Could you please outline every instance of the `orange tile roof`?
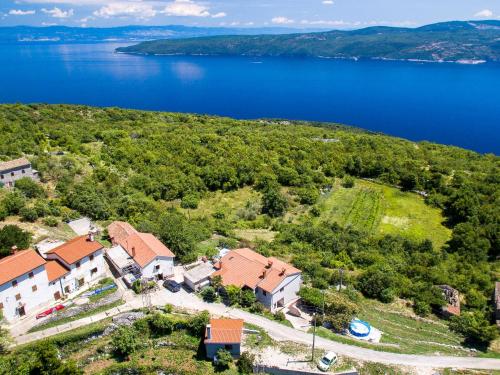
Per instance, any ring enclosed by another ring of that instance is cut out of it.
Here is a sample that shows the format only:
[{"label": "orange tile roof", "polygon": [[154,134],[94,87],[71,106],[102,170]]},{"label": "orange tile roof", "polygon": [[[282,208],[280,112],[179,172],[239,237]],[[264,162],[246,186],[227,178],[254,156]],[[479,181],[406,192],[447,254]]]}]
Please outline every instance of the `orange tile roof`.
[{"label": "orange tile roof", "polygon": [[204,342],[214,344],[236,344],[241,343],[242,339],[243,325],[244,321],[240,319],[210,319],[210,338],[208,338],[208,327],[205,333],[205,338]]},{"label": "orange tile roof", "polygon": [[90,241],[87,235],[83,235],[75,238],[47,252],[47,254],[55,254],[61,259],[68,264],[73,264],[82,259],[105,247],[100,242],[96,241]]},{"label": "orange tile roof", "polygon": [[50,282],[51,282],[61,278],[62,277],[66,275],[71,271],[64,266],[58,261],[56,260],[50,260],[46,263],[45,267],[47,274],[49,283]]},{"label": "orange tile roof", "polygon": [[149,233],[141,233],[134,229],[130,224],[123,222],[114,222],[107,227],[109,235],[113,243],[118,244],[129,254],[140,267],[144,267],[147,265],[157,257],[161,256],[166,257],[175,257],[174,253],[153,235]]},{"label": "orange tile roof", "polygon": [[247,248],[231,251],[222,258],[216,267],[220,268],[211,276],[221,276],[223,285],[234,285],[240,287],[246,286],[254,290],[257,286],[268,292],[273,292],[285,278],[290,275],[301,273],[301,271],[294,267],[273,257],[267,258]]},{"label": "orange tile roof", "polygon": [[0,285],[2,285],[32,271],[37,268],[45,264],[46,262],[40,255],[33,250],[29,249],[29,250],[20,251],[12,255],[6,257],[0,260]]},{"label": "orange tile roof", "polygon": [[128,222],[116,221],[111,223],[108,227],[108,233],[110,238],[114,244],[120,244],[124,241],[130,236],[139,232],[132,226]]},{"label": "orange tile roof", "polygon": [[24,166],[32,165],[31,164],[27,159],[23,157],[23,158],[16,159],[4,162],[0,162],[0,171],[4,171]]}]

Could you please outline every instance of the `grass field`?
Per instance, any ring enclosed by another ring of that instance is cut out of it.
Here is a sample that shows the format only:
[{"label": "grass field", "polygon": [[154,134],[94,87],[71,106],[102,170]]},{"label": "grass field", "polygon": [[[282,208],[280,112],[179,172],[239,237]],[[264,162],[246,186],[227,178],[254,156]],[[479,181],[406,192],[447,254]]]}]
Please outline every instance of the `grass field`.
[{"label": "grass field", "polygon": [[321,211],[318,221],[336,222],[344,226],[348,226],[375,234],[400,234],[416,240],[430,239],[436,247],[441,247],[450,237],[451,231],[442,224],[444,219],[439,209],[428,206],[421,197],[413,193],[401,191],[395,188],[362,180],[356,180],[355,187],[349,189],[343,188],[338,181],[331,192],[321,197],[318,205]]}]

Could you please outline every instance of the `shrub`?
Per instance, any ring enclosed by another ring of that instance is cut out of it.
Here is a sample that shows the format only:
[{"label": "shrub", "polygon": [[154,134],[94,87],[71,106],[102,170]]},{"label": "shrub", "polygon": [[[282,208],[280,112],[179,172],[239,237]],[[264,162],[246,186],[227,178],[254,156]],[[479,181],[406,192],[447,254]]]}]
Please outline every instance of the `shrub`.
[{"label": "shrub", "polygon": [[192,336],[198,337],[202,335],[205,331],[205,329],[210,319],[210,315],[208,311],[203,311],[190,319],[187,325],[188,330]]},{"label": "shrub", "polygon": [[8,211],[7,210],[2,203],[1,205],[0,203],[0,221],[2,221],[6,219],[8,215]]},{"label": "shrub", "polygon": [[15,225],[7,225],[0,229],[0,255],[6,255],[10,253],[12,247],[15,246],[19,249],[26,249],[30,246],[31,238],[31,234]]},{"label": "shrub", "polygon": [[57,227],[58,225],[58,219],[57,219],[54,217],[50,216],[43,219],[43,224],[50,227]]},{"label": "shrub", "polygon": [[171,304],[166,304],[164,307],[164,309],[165,313],[169,314],[173,312],[174,308],[175,307]]},{"label": "shrub", "polygon": [[282,322],[286,321],[286,317],[284,313],[282,311],[278,311],[273,314],[273,319],[277,321]]},{"label": "shrub", "polygon": [[230,285],[226,287],[225,286],[226,300],[227,304],[231,306],[232,306],[236,305],[240,303],[242,290],[238,287],[234,285]]},{"label": "shrub", "polygon": [[297,192],[301,204],[308,205],[312,205],[316,202],[319,197],[319,192],[317,188],[313,186],[308,186],[310,187],[306,187],[298,189]]},{"label": "shrub", "polygon": [[243,352],[237,362],[237,364],[238,372],[242,374],[253,374],[253,368],[255,361],[255,355],[247,352]]},{"label": "shrub", "polygon": [[20,210],[19,214],[21,217],[22,221],[29,222],[34,222],[38,219],[38,215],[37,211],[33,208],[29,207],[25,207]]},{"label": "shrub", "polygon": [[25,200],[24,196],[23,196],[17,192],[9,192],[4,198],[2,202],[2,205],[8,213],[8,214],[13,215],[17,215],[21,209],[25,206]]},{"label": "shrub", "polygon": [[242,291],[240,301],[240,305],[243,307],[248,307],[252,306],[256,301],[256,297],[255,294],[252,290],[246,289]]},{"label": "shrub", "polygon": [[345,188],[353,188],[355,185],[355,179],[351,176],[348,175],[343,178],[342,185]]},{"label": "shrub", "polygon": [[262,314],[266,309],[266,307],[260,302],[255,302],[250,308],[250,312],[258,314]]},{"label": "shrub", "polygon": [[132,287],[133,291],[137,294],[138,294],[142,293],[143,289],[143,287],[141,281],[142,280],[137,280],[133,282]]},{"label": "shrub", "polygon": [[195,209],[197,208],[199,203],[199,199],[197,195],[193,194],[186,194],[181,200],[181,207],[185,209]]},{"label": "shrub", "polygon": [[27,198],[33,198],[44,197],[45,193],[42,187],[36,182],[30,178],[24,177],[15,182],[15,188],[22,192]]},{"label": "shrub", "polygon": [[465,336],[469,340],[476,343],[482,344],[486,346],[498,336],[498,331],[496,326],[491,325],[481,312],[464,312],[459,316],[455,316],[451,318],[449,325],[451,329]]},{"label": "shrub", "polygon": [[279,190],[279,187],[273,186],[265,190],[263,194],[262,201],[262,213],[267,214],[271,217],[276,217],[283,216],[289,206],[287,200]]},{"label": "shrub", "polygon": [[217,356],[216,366],[219,370],[223,370],[228,369],[233,362],[233,358],[230,352],[225,349],[220,348],[217,352],[216,356]]},{"label": "shrub", "polygon": [[128,356],[139,348],[140,344],[139,338],[136,330],[132,327],[128,327],[122,326],[117,329],[113,335],[111,343],[114,352],[121,356]]},{"label": "shrub", "polygon": [[151,331],[157,334],[162,335],[166,335],[172,333],[174,327],[173,323],[170,319],[166,314],[157,313],[147,318],[151,328]]},{"label": "shrub", "polygon": [[210,303],[215,301],[217,297],[215,290],[213,287],[206,287],[200,293],[204,301]]}]

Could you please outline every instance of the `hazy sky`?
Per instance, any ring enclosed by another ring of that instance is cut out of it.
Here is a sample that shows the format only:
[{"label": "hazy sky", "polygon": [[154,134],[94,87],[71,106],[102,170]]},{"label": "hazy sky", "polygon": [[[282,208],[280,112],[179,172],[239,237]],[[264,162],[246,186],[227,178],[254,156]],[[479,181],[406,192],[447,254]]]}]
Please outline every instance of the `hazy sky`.
[{"label": "hazy sky", "polygon": [[106,26],[113,26],[134,24],[155,25],[179,24],[205,26],[242,26],[246,27],[277,26],[312,28],[356,28],[374,25],[413,26],[448,20],[500,19],[500,0],[209,0],[205,1],[201,0],[0,0],[0,26],[19,25],[33,25]]}]

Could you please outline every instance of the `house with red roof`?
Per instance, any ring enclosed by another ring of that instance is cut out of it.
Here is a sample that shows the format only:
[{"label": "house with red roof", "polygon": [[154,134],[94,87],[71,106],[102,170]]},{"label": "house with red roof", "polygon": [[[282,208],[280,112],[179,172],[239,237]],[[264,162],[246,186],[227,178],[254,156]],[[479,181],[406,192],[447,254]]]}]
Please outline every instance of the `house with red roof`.
[{"label": "house with red roof", "polygon": [[44,253],[48,262],[48,273],[51,285],[50,284],[54,297],[58,291],[64,295],[69,294],[102,278],[106,273],[104,257],[104,247],[100,242],[96,240],[93,233],[89,233],[88,235],[80,236],[74,238]]},{"label": "house with red roof", "polygon": [[302,284],[302,272],[293,266],[274,257],[265,257],[248,248],[244,248],[231,251],[221,258],[219,262],[215,265],[217,270],[212,274],[212,278],[216,276],[221,276],[223,286],[233,285],[242,288],[247,288],[254,291],[258,300],[272,312],[278,309],[286,306],[298,298],[298,293]]},{"label": "house with red roof", "polygon": [[107,250],[106,255],[120,275],[131,273],[138,277],[149,279],[161,279],[171,277],[174,273],[174,253],[152,234],[139,232],[127,222],[115,221],[108,226],[108,233],[113,246],[112,248]]},{"label": "house with red roof", "polygon": [[213,359],[216,355],[218,350],[224,349],[231,353],[235,357],[239,357],[241,353],[241,346],[244,321],[240,319],[211,319],[208,325],[206,326],[204,342],[206,351],[207,358]]},{"label": "house with red roof", "polygon": [[48,301],[49,294],[47,273],[45,267],[47,262],[36,251],[31,250],[16,251],[11,255],[0,259],[0,310],[3,316],[8,322],[33,312]]}]

